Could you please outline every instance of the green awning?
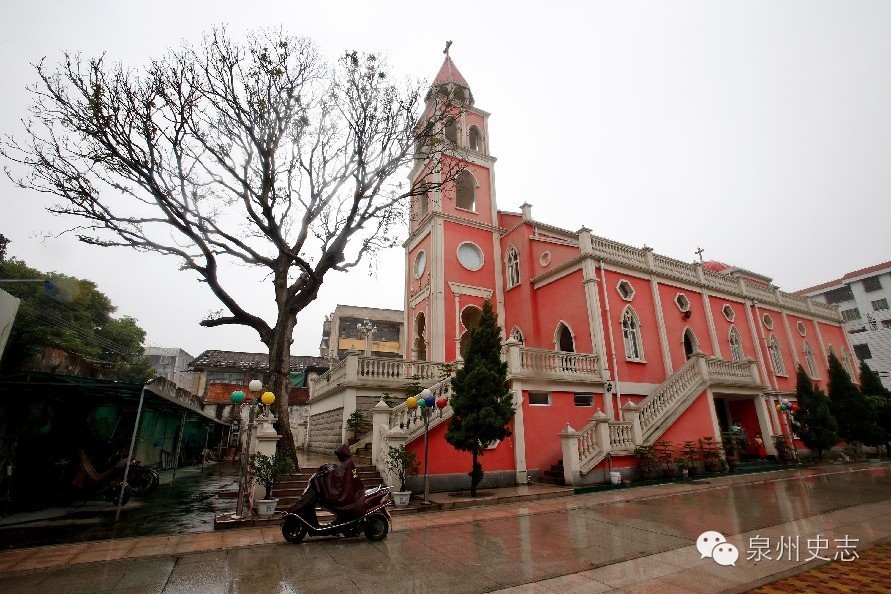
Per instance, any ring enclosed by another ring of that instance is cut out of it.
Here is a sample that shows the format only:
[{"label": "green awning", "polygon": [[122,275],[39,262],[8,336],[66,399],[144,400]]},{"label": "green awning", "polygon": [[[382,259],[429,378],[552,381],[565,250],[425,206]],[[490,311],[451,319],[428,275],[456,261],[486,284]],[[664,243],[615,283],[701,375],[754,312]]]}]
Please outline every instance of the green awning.
[{"label": "green awning", "polygon": [[299,388],[306,387],[306,374],[303,372],[291,372],[290,375],[291,386],[295,388]]}]

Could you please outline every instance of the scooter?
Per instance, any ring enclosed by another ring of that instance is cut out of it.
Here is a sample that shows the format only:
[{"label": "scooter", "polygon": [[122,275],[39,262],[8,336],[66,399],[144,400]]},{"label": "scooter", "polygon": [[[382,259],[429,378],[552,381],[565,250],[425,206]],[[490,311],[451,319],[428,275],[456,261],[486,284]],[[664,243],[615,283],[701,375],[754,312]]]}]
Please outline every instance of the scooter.
[{"label": "scooter", "polygon": [[[320,492],[319,486],[325,484],[317,480],[333,470],[333,465],[324,465],[313,475],[299,500],[285,511],[281,526],[282,535],[288,542],[298,544],[307,536],[338,536],[354,537],[362,533],[371,541],[379,541],[385,538],[389,530],[390,522],[390,514],[386,508],[393,503],[386,498],[390,491],[390,487],[384,485],[364,490],[365,498],[364,512],[353,517],[345,516],[326,500],[324,494]],[[316,513],[317,504],[335,513],[335,519],[326,523],[320,523]]]}]

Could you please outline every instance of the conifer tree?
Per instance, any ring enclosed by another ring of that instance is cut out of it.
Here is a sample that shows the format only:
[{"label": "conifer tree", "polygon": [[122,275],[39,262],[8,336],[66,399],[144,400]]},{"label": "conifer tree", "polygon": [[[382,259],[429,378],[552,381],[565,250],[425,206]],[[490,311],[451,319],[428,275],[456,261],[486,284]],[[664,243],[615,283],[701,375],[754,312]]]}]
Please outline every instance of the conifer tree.
[{"label": "conifer tree", "polygon": [[796,432],[801,440],[809,449],[818,451],[818,459],[822,460],[823,451],[832,448],[838,441],[838,426],[837,422],[830,412],[828,398],[822,391],[814,390],[812,381],[799,364],[797,374],[797,386],[796,391],[799,408],[794,414],[794,418],[800,425]]},{"label": "conifer tree", "polygon": [[891,391],[884,387],[878,374],[865,363],[861,363],[860,386],[861,391],[874,407],[876,414],[876,421],[880,434],[880,443],[886,445],[891,437]]},{"label": "conifer tree", "polygon": [[829,359],[829,403],[830,411],[838,423],[838,435],[849,442],[857,442],[868,445],[876,445],[881,442],[881,436],[876,423],[876,411],[872,404],[857,387],[836,356],[830,352]]},{"label": "conifer tree", "polygon": [[471,328],[463,367],[456,374],[452,381],[453,394],[451,398],[451,404],[454,414],[449,423],[445,438],[455,449],[472,453],[471,496],[476,497],[476,489],[484,474],[479,459],[485,447],[491,442],[503,439],[511,434],[508,425],[514,414],[512,397],[507,380],[507,363],[501,360],[501,330],[490,302],[486,300],[483,305],[482,313],[478,325]]}]

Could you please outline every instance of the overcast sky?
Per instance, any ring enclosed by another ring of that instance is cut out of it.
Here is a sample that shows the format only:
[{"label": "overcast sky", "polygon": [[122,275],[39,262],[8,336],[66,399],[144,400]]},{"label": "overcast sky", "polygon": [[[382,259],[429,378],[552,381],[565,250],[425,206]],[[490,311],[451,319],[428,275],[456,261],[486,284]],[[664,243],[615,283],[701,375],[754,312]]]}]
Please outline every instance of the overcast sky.
[{"label": "overcast sky", "polygon": [[[707,259],[716,259],[771,276],[784,291],[804,288],[891,257],[891,2],[842,1],[758,2],[480,2],[464,3],[372,2],[154,1],[150,3],[32,0],[0,4],[0,133],[19,135],[30,98],[24,88],[36,78],[31,64],[44,57],[58,63],[63,49],[139,67],[183,40],[196,41],[213,25],[226,24],[233,35],[257,27],[282,27],[291,34],[310,36],[332,60],[347,48],[385,53],[397,73],[431,79],[440,67],[445,40],[453,40],[451,56],[473,90],[476,106],[491,113],[489,147],[495,157],[498,208],[515,211],[528,200],[535,219],[572,230],[588,225],[596,234],[689,262],[700,245]],[[52,198],[16,189],[6,178],[0,180],[0,232],[13,240],[9,252],[37,268],[94,280],[118,307],[118,314],[136,317],[153,345],[181,347],[195,355],[208,348],[263,351],[254,331],[231,328],[203,329],[197,322],[219,306],[206,287],[169,258],[84,245],[59,232],[71,225],[44,212]],[[317,355],[323,317],[339,303],[402,309],[404,251],[395,249],[381,255],[373,276],[365,266],[348,274],[331,273],[317,299],[299,316],[292,353]],[[256,284],[247,306],[268,315],[272,310],[270,289],[245,273],[244,284]]]}]

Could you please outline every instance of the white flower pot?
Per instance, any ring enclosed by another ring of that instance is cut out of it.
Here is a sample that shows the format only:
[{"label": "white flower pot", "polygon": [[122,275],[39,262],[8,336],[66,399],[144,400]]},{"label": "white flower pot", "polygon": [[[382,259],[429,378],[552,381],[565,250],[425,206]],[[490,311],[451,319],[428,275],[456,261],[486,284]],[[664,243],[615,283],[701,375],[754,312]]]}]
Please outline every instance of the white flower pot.
[{"label": "white flower pot", "polygon": [[278,501],[277,497],[276,499],[262,500],[264,499],[258,500],[256,502],[257,515],[262,518],[267,518],[272,516],[275,512]]},{"label": "white flower pot", "polygon": [[394,503],[395,507],[407,507],[409,504],[411,493],[411,491],[406,491],[402,492],[398,491],[392,491],[391,493]]}]

